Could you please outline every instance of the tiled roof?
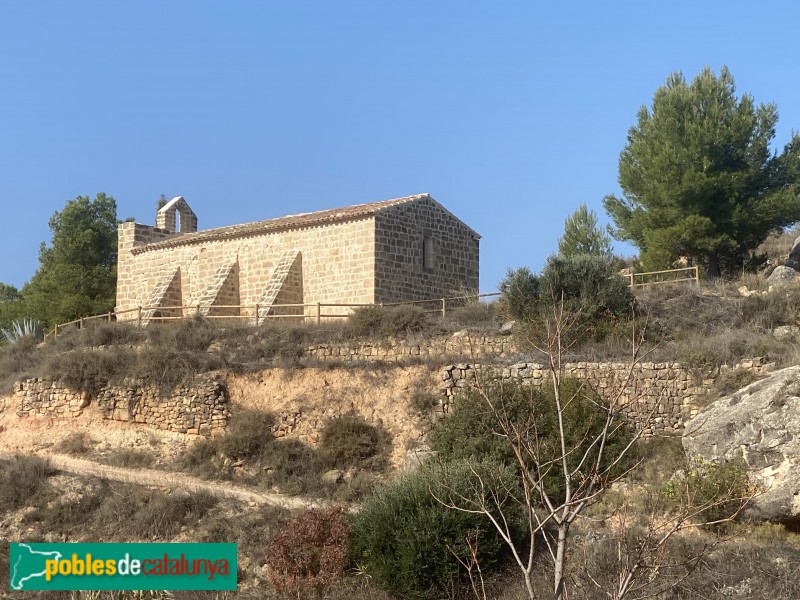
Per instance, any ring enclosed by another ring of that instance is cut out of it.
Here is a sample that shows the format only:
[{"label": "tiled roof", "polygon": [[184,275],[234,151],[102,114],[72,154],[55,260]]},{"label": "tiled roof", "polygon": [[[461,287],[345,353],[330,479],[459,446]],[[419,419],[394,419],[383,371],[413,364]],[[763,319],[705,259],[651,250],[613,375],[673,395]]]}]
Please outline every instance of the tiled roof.
[{"label": "tiled roof", "polygon": [[217,228],[180,235],[170,239],[141,246],[133,250],[133,253],[192,244],[203,243],[216,240],[257,235],[282,230],[294,229],[356,219],[371,216],[387,208],[430,197],[427,193],[400,198],[308,213],[292,215],[250,223]]}]

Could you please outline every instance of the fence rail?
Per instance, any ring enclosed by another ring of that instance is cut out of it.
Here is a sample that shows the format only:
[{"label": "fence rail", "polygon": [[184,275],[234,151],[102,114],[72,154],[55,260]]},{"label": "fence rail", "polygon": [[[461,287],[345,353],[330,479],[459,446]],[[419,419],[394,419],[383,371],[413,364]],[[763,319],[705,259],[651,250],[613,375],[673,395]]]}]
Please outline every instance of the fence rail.
[{"label": "fence rail", "polygon": [[[629,279],[630,288],[643,287],[651,285],[670,284],[684,282],[694,282],[699,285],[699,266],[689,267],[658,271],[638,273],[631,273],[628,275]],[[644,281],[645,278],[652,278],[652,281]]]},{"label": "fence rail", "polygon": [[[318,325],[325,319],[348,318],[353,312],[325,312],[324,309],[339,308],[351,309],[369,306],[391,307],[404,305],[427,306],[426,313],[446,316],[449,302],[452,309],[454,303],[500,296],[499,292],[485,294],[465,295],[425,300],[372,304],[366,303],[331,303],[260,305],[192,305],[161,307],[155,306],[143,306],[81,318],[56,325],[53,330],[44,335],[45,340],[51,337],[57,337],[62,330],[72,326],[82,329],[87,323],[100,320],[110,322],[118,320],[118,316],[136,312],[137,326],[141,328],[145,322],[163,322],[190,318],[201,313],[204,309],[238,311],[238,314],[205,314],[204,318],[232,320],[241,319],[252,320],[256,326],[269,319],[280,319],[291,318],[315,321]],[[684,268],[628,274],[629,284],[631,288],[653,285],[692,282],[699,284],[699,268],[695,266]],[[303,311],[295,314],[261,314],[263,309],[298,309]],[[179,311],[183,314],[173,316],[143,316],[146,311]]]},{"label": "fence rail", "polygon": [[[255,327],[270,319],[300,319],[321,324],[323,320],[349,317],[353,311],[328,312],[324,309],[351,309],[372,306],[392,307],[406,305],[426,305],[434,307],[425,310],[426,313],[441,315],[444,319],[448,310],[454,308],[456,304],[471,300],[479,301],[483,298],[498,297],[500,293],[465,295],[426,300],[372,304],[366,303],[326,303],[262,305],[202,305],[164,306],[141,306],[77,319],[56,325],[53,330],[45,334],[44,339],[57,336],[67,328],[83,329],[87,324],[96,321],[112,322],[119,320],[118,316],[135,313],[136,317],[124,320],[135,322],[139,328],[150,322],[165,322],[190,318],[201,314],[205,310],[209,312],[219,310],[236,311],[236,314],[203,314],[206,319],[234,320],[241,319],[254,322]],[[147,311],[181,312],[179,315],[147,315]],[[263,314],[263,311],[281,310],[281,312],[293,309],[300,312],[285,314]]]}]

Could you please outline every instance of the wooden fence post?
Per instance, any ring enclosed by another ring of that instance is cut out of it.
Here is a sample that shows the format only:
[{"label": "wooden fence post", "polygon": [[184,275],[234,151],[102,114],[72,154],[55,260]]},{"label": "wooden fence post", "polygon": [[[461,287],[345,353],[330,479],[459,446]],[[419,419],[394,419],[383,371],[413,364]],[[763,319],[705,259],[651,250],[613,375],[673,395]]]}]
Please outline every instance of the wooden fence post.
[{"label": "wooden fence post", "polygon": [[317,301],[316,312],[316,321],[317,325],[321,325],[321,303]]},{"label": "wooden fence post", "polygon": [[142,328],[142,309],[141,304],[138,308],[137,323],[137,327],[140,331]]},{"label": "wooden fence post", "polygon": [[441,308],[442,318],[444,319],[446,316],[446,298],[442,298],[441,301]]},{"label": "wooden fence post", "polygon": [[79,330],[82,330],[84,327],[84,318],[80,316],[78,326],[79,324]]},{"label": "wooden fence post", "polygon": [[260,308],[259,304],[255,304],[255,326],[258,327],[259,323],[260,312]]}]

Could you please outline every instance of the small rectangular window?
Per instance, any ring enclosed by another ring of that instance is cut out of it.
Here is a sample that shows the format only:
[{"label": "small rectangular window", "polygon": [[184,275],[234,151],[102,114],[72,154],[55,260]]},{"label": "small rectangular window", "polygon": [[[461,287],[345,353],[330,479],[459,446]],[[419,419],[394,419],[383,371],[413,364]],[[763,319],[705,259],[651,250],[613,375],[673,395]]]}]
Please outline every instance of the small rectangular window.
[{"label": "small rectangular window", "polygon": [[423,267],[426,269],[434,269],[434,259],[433,242],[431,236],[425,236],[423,239],[422,257],[423,261]]}]

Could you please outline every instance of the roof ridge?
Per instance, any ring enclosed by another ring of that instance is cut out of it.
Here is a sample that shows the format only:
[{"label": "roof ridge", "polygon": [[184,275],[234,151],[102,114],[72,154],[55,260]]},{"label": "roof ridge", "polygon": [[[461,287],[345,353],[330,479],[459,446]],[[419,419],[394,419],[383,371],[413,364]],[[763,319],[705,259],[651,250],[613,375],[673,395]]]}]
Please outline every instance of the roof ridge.
[{"label": "roof ridge", "polygon": [[136,254],[150,250],[196,243],[230,237],[254,235],[277,230],[308,227],[371,216],[381,211],[401,204],[426,198],[431,199],[428,193],[413,195],[322,210],[282,216],[248,223],[225,226],[179,235],[171,238],[135,247],[132,251]]}]

